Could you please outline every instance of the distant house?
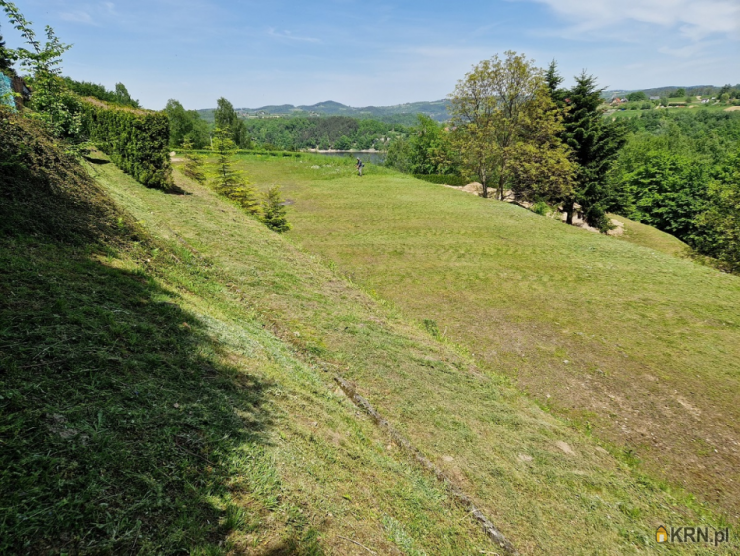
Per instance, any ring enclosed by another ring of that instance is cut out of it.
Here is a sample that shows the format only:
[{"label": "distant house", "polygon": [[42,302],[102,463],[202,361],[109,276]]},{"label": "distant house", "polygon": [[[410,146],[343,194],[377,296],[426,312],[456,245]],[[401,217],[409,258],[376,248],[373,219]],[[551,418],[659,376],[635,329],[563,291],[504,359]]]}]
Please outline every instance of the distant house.
[{"label": "distant house", "polygon": [[650,95],[649,100],[660,100],[660,97],[658,96],[651,96]]}]

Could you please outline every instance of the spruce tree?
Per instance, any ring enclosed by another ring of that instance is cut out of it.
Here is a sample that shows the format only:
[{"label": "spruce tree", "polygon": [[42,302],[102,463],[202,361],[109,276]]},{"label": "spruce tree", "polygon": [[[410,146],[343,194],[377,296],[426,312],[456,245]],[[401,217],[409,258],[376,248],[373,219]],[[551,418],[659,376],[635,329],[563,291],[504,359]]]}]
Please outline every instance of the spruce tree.
[{"label": "spruce tree", "polygon": [[[182,170],[183,174],[196,181],[199,183],[205,183],[206,177],[203,168],[203,160],[201,156],[196,153],[191,151],[184,154],[186,160]],[[183,144],[183,148],[189,151],[194,147],[191,141],[185,141]]]},{"label": "spruce tree", "polygon": [[544,76],[545,82],[551,97],[555,103],[561,110],[564,106],[564,102],[567,95],[567,90],[559,88],[563,81],[563,78],[559,74],[557,70],[557,63],[553,58]]},{"label": "spruce tree", "polygon": [[576,84],[569,90],[562,90],[557,87],[562,81],[553,62],[547,75],[548,85],[556,103],[562,97],[564,130],[561,134],[562,141],[570,147],[572,160],[577,163],[576,182],[573,194],[562,199],[563,209],[567,216],[566,221],[572,225],[577,204],[585,222],[605,232],[611,227],[606,211],[610,194],[607,183],[607,173],[619,150],[626,141],[626,129],[623,124],[605,120],[603,114],[601,93],[606,89],[598,87],[595,77],[584,72],[575,78]]},{"label": "spruce tree", "polygon": [[233,168],[233,163],[231,158],[236,147],[227,130],[217,127],[214,133],[213,148],[217,155],[214,183],[216,190],[223,195],[239,204],[243,209],[252,214],[260,214],[260,205],[254,188],[250,186],[242,174]]},{"label": "spruce tree", "polygon": [[263,196],[262,203],[262,221],[271,229],[280,233],[288,231],[291,227],[287,220],[287,212],[281,194],[279,186],[271,186]]}]

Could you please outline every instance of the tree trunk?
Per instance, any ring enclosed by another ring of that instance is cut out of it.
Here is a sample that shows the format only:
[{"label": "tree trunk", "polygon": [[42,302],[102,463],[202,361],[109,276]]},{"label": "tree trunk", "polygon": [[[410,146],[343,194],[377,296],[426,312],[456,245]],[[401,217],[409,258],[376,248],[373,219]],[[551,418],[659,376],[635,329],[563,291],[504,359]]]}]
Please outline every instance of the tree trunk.
[{"label": "tree trunk", "polygon": [[485,198],[489,197],[488,196],[488,189],[487,178],[485,170],[483,169],[480,173],[481,180],[482,190],[481,196]]},{"label": "tree trunk", "polygon": [[566,219],[566,223],[570,225],[574,224],[573,223],[574,207],[575,202],[571,200],[564,203],[563,208],[567,215]]}]

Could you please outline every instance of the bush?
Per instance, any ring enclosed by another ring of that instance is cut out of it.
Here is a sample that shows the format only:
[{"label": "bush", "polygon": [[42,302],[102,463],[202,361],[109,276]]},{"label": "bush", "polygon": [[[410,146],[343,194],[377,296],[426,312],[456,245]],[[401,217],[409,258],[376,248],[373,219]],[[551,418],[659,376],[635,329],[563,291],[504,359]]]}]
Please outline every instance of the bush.
[{"label": "bush", "polygon": [[536,214],[543,216],[547,216],[552,210],[544,201],[538,201],[531,206],[530,210]]},{"label": "bush", "polygon": [[286,209],[281,194],[279,186],[271,186],[266,193],[264,193],[261,205],[262,209],[262,213],[261,220],[267,227],[279,233],[288,231],[291,227],[287,220]]},{"label": "bush", "polygon": [[98,101],[94,103],[88,100],[83,101],[83,132],[106,153],[117,166],[143,184],[149,187],[170,190],[173,186],[169,153],[169,121],[164,113],[114,106]]},{"label": "bush", "polygon": [[435,184],[442,184],[456,186],[463,186],[468,184],[469,180],[466,178],[454,175],[425,174],[413,174],[414,177]]}]

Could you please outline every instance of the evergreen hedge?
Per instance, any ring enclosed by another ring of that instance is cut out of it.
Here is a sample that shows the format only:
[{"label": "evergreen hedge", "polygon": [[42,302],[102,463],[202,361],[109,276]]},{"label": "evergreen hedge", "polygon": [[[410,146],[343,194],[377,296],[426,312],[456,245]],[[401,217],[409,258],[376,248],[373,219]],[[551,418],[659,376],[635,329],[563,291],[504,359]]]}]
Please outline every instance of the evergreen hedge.
[{"label": "evergreen hedge", "polygon": [[172,174],[169,155],[169,121],[164,113],[111,105],[103,102],[83,99],[83,133],[103,151],[120,168],[145,186],[167,190],[173,187]]}]

